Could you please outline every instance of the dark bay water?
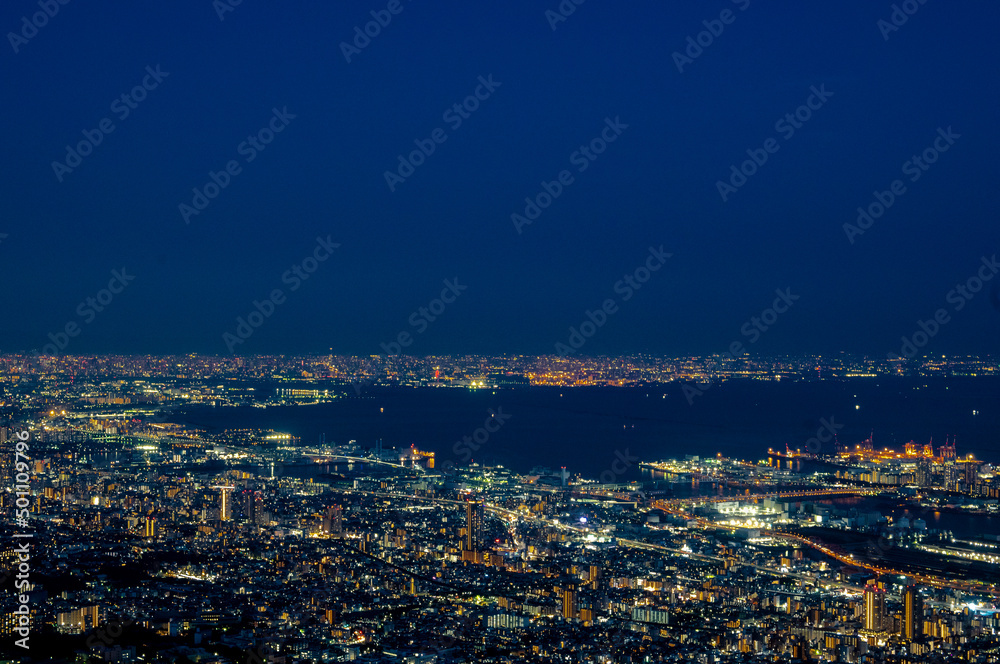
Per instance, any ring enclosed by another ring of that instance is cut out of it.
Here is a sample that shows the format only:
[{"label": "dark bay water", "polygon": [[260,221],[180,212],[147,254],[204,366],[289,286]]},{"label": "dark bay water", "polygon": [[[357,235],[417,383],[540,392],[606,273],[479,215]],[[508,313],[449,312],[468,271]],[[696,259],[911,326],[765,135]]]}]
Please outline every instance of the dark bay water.
[{"label": "dark bay water", "polygon": [[[436,452],[439,464],[449,459],[459,462],[465,457],[452,449],[463,436],[472,436],[495,411],[510,417],[473,455],[474,460],[504,464],[524,473],[536,465],[566,468],[594,477],[612,468],[617,457],[627,455],[649,460],[693,454],[704,456],[724,455],[744,459],[763,459],[768,448],[801,447],[818,431],[823,417],[839,426],[839,441],[854,444],[874,432],[876,445],[900,446],[908,441],[943,443],[947,435],[958,435],[958,452],[996,461],[1000,459],[1000,378],[881,379],[799,382],[732,381],[711,387],[689,404],[678,384],[645,388],[569,388],[535,387],[518,390],[470,390],[454,388],[384,388],[324,404],[259,408],[192,408],[185,413],[187,422],[215,432],[228,428],[267,428],[299,436],[305,444],[314,444],[324,433],[329,444],[354,440],[368,448],[381,438],[385,447],[416,447]],[[619,476],[624,479],[639,478],[635,466]]]}]

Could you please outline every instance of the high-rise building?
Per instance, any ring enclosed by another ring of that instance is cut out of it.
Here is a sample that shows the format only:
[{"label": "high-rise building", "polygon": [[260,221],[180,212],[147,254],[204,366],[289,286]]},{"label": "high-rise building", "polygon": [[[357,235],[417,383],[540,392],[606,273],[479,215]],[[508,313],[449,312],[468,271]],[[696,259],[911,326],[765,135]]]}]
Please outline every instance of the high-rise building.
[{"label": "high-rise building", "polygon": [[484,503],[477,501],[471,501],[466,504],[466,527],[465,550],[472,551],[480,551],[483,547],[484,507]]},{"label": "high-rise building", "polygon": [[158,530],[157,527],[157,520],[152,517],[146,517],[144,525],[144,537],[149,538],[153,538],[157,537]]},{"label": "high-rise building", "polygon": [[217,486],[216,488],[220,490],[219,516],[219,520],[224,521],[231,519],[232,515],[232,509],[230,493],[235,487],[229,486]]},{"label": "high-rise building", "polygon": [[959,462],[963,470],[962,477],[968,489],[977,484],[980,463],[970,455],[965,459],[964,459]]},{"label": "high-rise building", "polygon": [[56,613],[56,619],[55,624],[57,631],[65,633],[79,634],[95,628],[100,625],[100,610],[98,605],[90,605],[92,606],[83,607],[70,611],[64,611]]},{"label": "high-rise building", "polygon": [[577,616],[577,586],[574,584],[570,584],[563,590],[563,617],[567,620],[574,620]]},{"label": "high-rise building", "polygon": [[957,482],[962,475],[960,475],[959,469],[952,460],[946,463],[943,473],[943,477],[944,485],[947,490],[955,490]]},{"label": "high-rise building", "polygon": [[646,606],[632,608],[632,621],[655,623],[666,625],[670,623],[669,612],[666,610],[653,608]]},{"label": "high-rise building", "polygon": [[804,635],[793,635],[791,638],[792,659],[796,661],[809,661],[809,643]]},{"label": "high-rise building", "polygon": [[875,632],[882,631],[886,623],[886,591],[869,581],[864,590],[864,629]]},{"label": "high-rise building", "polygon": [[904,610],[903,633],[904,637],[910,641],[917,640],[923,635],[923,598],[919,591],[918,587],[911,585],[906,588],[904,592]]},{"label": "high-rise building", "polygon": [[260,492],[247,489],[242,492],[242,497],[243,503],[242,507],[244,517],[247,523],[252,524],[260,524],[263,519],[263,501]]},{"label": "high-rise building", "polygon": [[342,535],[342,508],[338,505],[328,507],[323,518],[322,529],[325,533],[337,536]]},{"label": "high-rise building", "polygon": [[588,580],[591,588],[596,589],[598,585],[600,574],[600,568],[595,565],[590,565],[589,569],[589,573]]}]

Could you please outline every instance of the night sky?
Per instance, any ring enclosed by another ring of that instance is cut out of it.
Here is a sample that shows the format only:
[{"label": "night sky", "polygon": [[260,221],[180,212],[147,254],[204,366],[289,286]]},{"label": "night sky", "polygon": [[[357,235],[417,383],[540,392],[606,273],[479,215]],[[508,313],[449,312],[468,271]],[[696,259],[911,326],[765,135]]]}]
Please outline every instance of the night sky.
[{"label": "night sky", "polygon": [[[940,323],[923,350],[935,353],[997,353],[1000,339],[1000,299],[990,258],[1000,253],[997,211],[1000,4],[983,0],[902,2],[849,0],[833,3],[695,2],[562,2],[507,2],[313,2],[211,1],[50,4],[51,19],[39,13],[37,0],[9,0],[0,11],[4,138],[0,259],[4,268],[2,352],[29,351],[61,339],[61,353],[381,353],[403,332],[410,333],[406,354],[553,353],[591,313],[603,323],[578,351],[583,354],[705,354],[725,351],[734,340],[760,354],[853,352],[886,356],[938,314]],[[749,322],[774,304],[781,290],[789,302],[764,331]],[[854,230],[859,208],[884,206],[883,215]],[[978,274],[988,279],[978,293],[951,291]],[[237,327],[278,289],[252,328]]]}]

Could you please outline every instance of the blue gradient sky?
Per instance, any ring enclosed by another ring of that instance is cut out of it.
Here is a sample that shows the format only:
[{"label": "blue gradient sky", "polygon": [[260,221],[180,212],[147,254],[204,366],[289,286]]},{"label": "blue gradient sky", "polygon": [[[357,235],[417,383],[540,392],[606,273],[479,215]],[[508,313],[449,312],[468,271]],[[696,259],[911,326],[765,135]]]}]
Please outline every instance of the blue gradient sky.
[{"label": "blue gradient sky", "polygon": [[[411,354],[474,352],[548,353],[608,297],[620,306],[581,351],[588,353],[719,353],[744,336],[740,327],[772,304],[775,289],[790,287],[801,299],[748,349],[761,353],[849,351],[885,355],[942,307],[952,315],[926,348],[934,353],[998,352],[1000,313],[990,302],[990,283],[958,312],[947,300],[948,291],[976,274],[981,258],[1000,252],[997,207],[999,7],[993,2],[929,0],[886,40],[876,23],[892,14],[891,3],[852,1],[776,7],[759,1],[678,3],[587,1],[553,31],[544,14],[558,2],[481,3],[401,1],[402,11],[348,64],[340,46],[386,2],[313,3],[244,1],[221,20],[211,1],[103,6],[71,1],[14,52],[9,36],[0,48],[5,146],[0,175],[4,212],[0,256],[5,274],[0,352],[39,349],[70,322],[82,329],[62,352],[229,352],[222,337],[277,287],[287,298],[236,350],[240,353],[327,352],[373,354],[404,330],[412,334]],[[962,135],[853,245],[842,227],[902,174],[903,163],[932,144],[940,127]],[[234,158],[243,170],[187,225],[177,207]],[[781,147],[724,203],[715,184],[772,136]],[[517,232],[510,218],[565,168],[575,181],[530,225]],[[448,138],[392,193],[383,174],[440,126]],[[107,116],[116,128],[60,183],[51,166]],[[250,164],[238,153],[239,144],[268,123],[276,106],[297,116]],[[599,135],[608,116],[629,126],[583,173],[570,163],[572,152]],[[626,302],[613,286],[662,244],[673,256]],[[735,19],[680,73],[672,56],[726,8]],[[774,123],[807,101],[811,87],[824,85],[834,95],[786,141]],[[341,246],[294,292],[281,276],[312,253],[319,235]],[[136,278],[88,323],[77,308],[123,267]],[[441,116],[491,74],[501,85],[455,130]],[[169,75],[121,121],[110,106],[158,64]],[[421,332],[409,320],[454,277],[468,288]],[[39,11],[37,2],[15,0],[0,9],[2,32],[21,31],[22,17]]]}]

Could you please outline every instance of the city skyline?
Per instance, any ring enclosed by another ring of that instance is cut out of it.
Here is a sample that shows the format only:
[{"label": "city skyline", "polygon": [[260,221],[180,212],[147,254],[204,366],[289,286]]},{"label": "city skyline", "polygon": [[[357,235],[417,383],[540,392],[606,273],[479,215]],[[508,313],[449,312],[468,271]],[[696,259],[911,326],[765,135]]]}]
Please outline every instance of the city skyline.
[{"label": "city skyline", "polygon": [[[0,636],[31,652],[28,661],[69,661],[85,655],[111,661],[183,662],[185,657],[213,657],[221,664],[261,661],[283,653],[299,662],[417,659],[504,662],[530,637],[535,661],[561,661],[568,655],[624,662],[637,655],[670,662],[681,656],[739,662],[746,656],[837,661],[871,655],[894,661],[946,662],[962,651],[968,661],[987,663],[999,644],[996,582],[1000,534],[994,524],[1000,488],[993,461],[956,452],[955,440],[890,448],[867,441],[857,446],[807,442],[801,450],[772,450],[756,461],[685,447],[668,459],[620,454],[601,474],[537,467],[528,472],[490,463],[452,463],[448,453],[335,440],[307,442],[276,430],[247,428],[239,406],[249,393],[238,390],[215,408],[233,411],[240,426],[211,433],[176,418],[175,403],[217,399],[231,390],[146,376],[123,376],[118,363],[76,377],[4,375],[0,447],[11,459],[30,458],[31,464],[0,463],[7,490],[0,494],[0,505],[18,508],[5,528],[9,537],[46,536],[0,555],[3,566],[19,564],[26,591],[0,602]],[[301,408],[337,394],[285,387],[267,398],[268,408]],[[499,409],[472,436],[477,445],[509,446],[507,416]],[[374,408],[344,383],[342,394],[356,411]],[[519,388],[493,390],[507,404]],[[19,622],[17,606],[27,607],[28,623]],[[624,474],[631,465],[643,471],[635,480]],[[191,368],[174,362],[180,377]]]},{"label": "city skyline", "polygon": [[2,182],[0,383],[0,664],[566,664],[830,662],[856,664],[1000,663],[1000,212],[995,194],[1000,4],[983,0],[861,0],[781,6],[756,0],[686,3],[556,0],[437,4],[397,0],[327,3],[228,0],[104,5],[63,0],[8,0],[0,9],[4,142]]}]

